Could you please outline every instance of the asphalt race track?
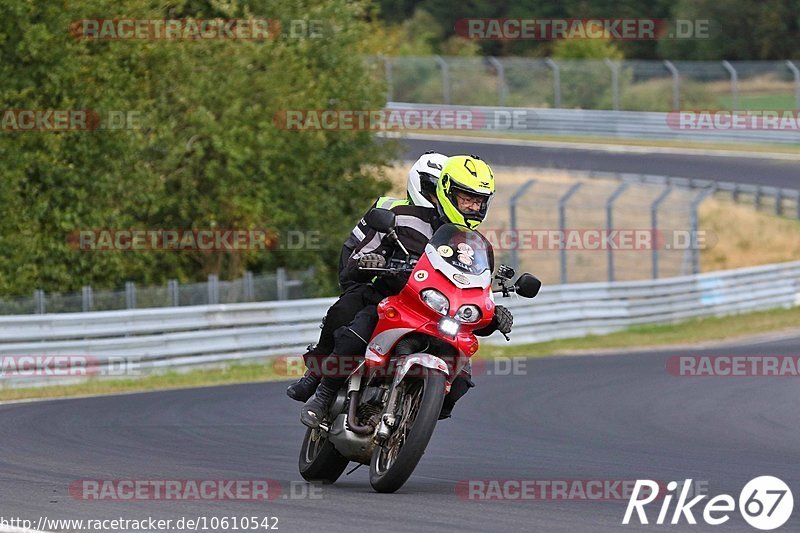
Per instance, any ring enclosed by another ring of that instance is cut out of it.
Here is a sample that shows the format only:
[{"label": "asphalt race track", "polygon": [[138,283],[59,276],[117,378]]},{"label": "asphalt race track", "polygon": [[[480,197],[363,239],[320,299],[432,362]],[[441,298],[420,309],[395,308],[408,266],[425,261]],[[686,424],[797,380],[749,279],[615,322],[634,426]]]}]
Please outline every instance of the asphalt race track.
[{"label": "asphalt race track", "polygon": [[[279,479],[285,494],[308,494],[295,466],[303,429],[298,420],[299,404],[284,396],[285,383],[265,383],[95,398],[0,405],[0,515],[33,518],[172,518],[206,516],[276,516],[281,531],[431,531],[449,528],[464,531],[753,531],[735,510],[728,523],[713,528],[702,523],[702,505],[695,515],[702,525],[652,526],[621,526],[625,501],[475,501],[456,496],[455,486],[461,480],[515,479],[554,480],[693,480],[706,482],[710,496],[725,493],[737,497],[747,480],[767,473],[782,478],[800,497],[800,419],[797,377],[675,377],[664,370],[668,356],[678,354],[745,355],[762,354],[799,355],[800,337],[693,352],[658,352],[595,356],[564,356],[527,361],[524,375],[477,377],[478,386],[459,403],[453,419],[440,423],[426,453],[411,480],[395,495],[379,495],[370,490],[366,466],[331,486],[321,486],[321,499],[277,499],[270,501],[83,501],[70,495],[69,484],[79,479]],[[798,504],[785,530],[797,531],[800,515]],[[654,521],[661,503],[654,503],[647,514]]]},{"label": "asphalt race track", "polygon": [[488,160],[494,166],[526,166],[569,169],[574,170],[639,173],[696,178],[773,186],[796,189],[800,187],[797,161],[788,160],[660,153],[623,153],[577,148],[563,148],[501,144],[470,143],[469,137],[460,142],[430,140],[406,139],[398,140],[403,144],[400,152],[406,160],[415,160],[423,151],[434,150],[447,154],[461,153],[471,149]]}]

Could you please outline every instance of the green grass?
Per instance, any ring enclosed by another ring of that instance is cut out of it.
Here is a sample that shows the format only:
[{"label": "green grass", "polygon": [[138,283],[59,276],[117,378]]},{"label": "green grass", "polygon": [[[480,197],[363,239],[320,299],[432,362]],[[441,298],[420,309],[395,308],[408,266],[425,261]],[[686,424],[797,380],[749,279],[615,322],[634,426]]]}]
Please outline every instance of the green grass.
[{"label": "green grass", "polygon": [[[510,346],[483,346],[478,354],[481,358],[510,357],[516,356],[537,357],[580,351],[589,351],[699,343],[796,328],[800,323],[800,306],[789,309],[780,309],[723,317],[704,318],[674,324],[641,326],[606,335],[593,335],[581,338],[560,340],[541,343]],[[18,400],[22,399],[96,395],[138,391],[174,389],[229,384],[283,380],[287,378],[268,363],[232,364],[226,368],[197,370],[179,373],[175,371],[133,379],[100,380],[94,379],[81,384],[36,388],[8,388],[0,390],[0,400]]]},{"label": "green grass", "polygon": [[529,356],[533,357],[579,351],[605,350],[619,348],[666,346],[678,344],[690,344],[731,339],[768,332],[792,329],[800,327],[800,306],[789,309],[780,309],[720,317],[703,318],[672,324],[646,325],[633,327],[617,332],[605,335],[592,335],[581,338],[557,340],[543,343],[503,347],[499,346],[484,347],[478,352],[482,357],[515,356]]},{"label": "green grass", "polygon": [[[761,93],[757,94],[739,94],[738,101],[738,108],[744,110],[794,110],[796,106],[795,96],[793,94],[781,93]],[[720,109],[731,109],[732,103],[732,97],[728,95],[719,97]]]},{"label": "green grass", "polygon": [[286,379],[273,370],[272,365],[263,363],[236,363],[221,368],[201,369],[184,372],[171,371],[134,378],[120,379],[108,379],[92,378],[83,383],[29,388],[8,388],[0,389],[0,400],[4,401],[37,398],[48,398],[72,396],[85,396],[153,390],[165,390],[206,386],[266,381]]}]

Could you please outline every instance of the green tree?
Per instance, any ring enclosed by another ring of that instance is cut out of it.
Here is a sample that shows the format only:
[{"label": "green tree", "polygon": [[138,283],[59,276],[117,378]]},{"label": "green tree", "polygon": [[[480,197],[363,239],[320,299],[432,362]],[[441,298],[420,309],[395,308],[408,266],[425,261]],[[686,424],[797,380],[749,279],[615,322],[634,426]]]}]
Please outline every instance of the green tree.
[{"label": "green tree", "polygon": [[659,42],[658,52],[661,56],[692,60],[727,60],[788,59],[797,57],[800,51],[800,0],[775,0],[767,2],[754,2],[747,0],[727,0],[723,2],[711,0],[679,0],[672,10],[673,18],[692,21],[708,20],[708,38],[674,39],[664,39]]},{"label": "green tree", "polygon": [[[317,267],[328,286],[333,283],[337,253],[353,222],[386,185],[374,170],[387,162],[391,153],[367,131],[287,131],[277,127],[273,116],[285,109],[371,109],[383,107],[385,90],[360,56],[368,30],[367,3],[338,0],[283,2],[264,0],[237,1],[91,0],[81,3],[0,1],[0,109],[94,109],[104,118],[112,110],[139,112],[141,127],[135,129],[62,132],[0,132],[0,157],[3,161],[0,224],[0,294],[28,293],[35,288],[72,291],[83,285],[116,286],[128,279],[151,284],[175,277],[184,281],[200,279],[212,271],[231,278],[248,268],[258,271],[278,267]],[[210,228],[321,231],[320,248],[247,253],[107,252],[77,252],[68,241],[75,230],[94,228]],[[325,21],[321,38],[286,35],[267,41],[114,41],[76,40],[67,33],[71,21],[87,18],[251,17]]]},{"label": "green tree", "polygon": [[610,68],[604,60],[609,59],[617,61],[623,59],[623,55],[610,39],[565,39],[557,41],[553,47],[553,57],[560,67],[561,75],[562,105],[566,107],[575,107],[587,109],[610,108],[612,85]]}]

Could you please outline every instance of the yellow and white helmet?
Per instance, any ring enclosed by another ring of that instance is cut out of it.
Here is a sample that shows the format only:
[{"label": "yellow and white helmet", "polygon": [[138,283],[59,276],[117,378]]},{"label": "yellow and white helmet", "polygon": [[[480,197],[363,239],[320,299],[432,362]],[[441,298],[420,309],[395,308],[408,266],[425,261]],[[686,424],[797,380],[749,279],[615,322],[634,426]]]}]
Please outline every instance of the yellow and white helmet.
[{"label": "yellow and white helmet", "polygon": [[448,222],[474,229],[480,225],[486,216],[491,199],[495,191],[495,183],[493,174],[490,167],[478,157],[473,155],[468,156],[460,155],[448,158],[443,168],[437,187],[438,209],[443,218]]}]

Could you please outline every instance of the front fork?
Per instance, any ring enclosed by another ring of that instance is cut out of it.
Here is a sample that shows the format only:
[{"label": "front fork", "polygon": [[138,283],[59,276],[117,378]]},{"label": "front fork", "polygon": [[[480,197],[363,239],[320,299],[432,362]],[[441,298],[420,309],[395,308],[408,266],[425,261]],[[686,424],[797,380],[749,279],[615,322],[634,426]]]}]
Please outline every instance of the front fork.
[{"label": "front fork", "polygon": [[424,367],[445,372],[445,374],[450,374],[446,362],[438,357],[430,354],[422,353],[417,354],[412,354],[398,358],[397,369],[395,373],[384,413],[379,423],[375,436],[375,442],[379,445],[385,444],[397,424],[397,417],[395,412],[399,391],[399,385],[413,366]]}]

